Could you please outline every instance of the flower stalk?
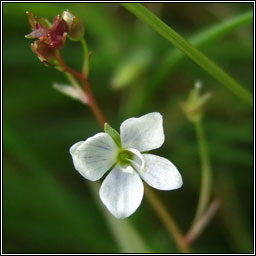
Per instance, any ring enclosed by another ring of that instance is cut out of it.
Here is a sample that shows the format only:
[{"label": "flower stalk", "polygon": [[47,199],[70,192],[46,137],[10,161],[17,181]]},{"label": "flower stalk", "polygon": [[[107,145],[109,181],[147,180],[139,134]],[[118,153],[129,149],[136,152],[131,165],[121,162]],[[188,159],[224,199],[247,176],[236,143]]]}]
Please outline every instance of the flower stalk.
[{"label": "flower stalk", "polygon": [[204,212],[195,224],[192,226],[191,227],[187,233],[184,238],[185,243],[188,245],[195,241],[201,233],[205,227],[213,217],[217,211],[220,205],[220,201],[216,199],[210,204],[210,205],[208,209]]},{"label": "flower stalk", "polygon": [[199,152],[201,164],[202,173],[201,176],[201,185],[199,199],[198,205],[195,216],[193,222],[194,223],[196,223],[200,218],[206,209],[209,203],[212,181],[212,172],[210,162],[207,145],[206,143],[205,136],[201,120],[197,120],[199,121],[194,122],[194,125],[197,137],[198,143]]},{"label": "flower stalk", "polygon": [[80,80],[84,87],[86,93],[88,97],[88,104],[93,112],[97,120],[101,126],[102,127],[104,127],[105,121],[106,123],[105,118],[95,99],[94,94],[88,81],[83,73],[80,73],[66,65],[63,59],[59,50],[56,53],[56,59],[57,59],[60,66],[63,70],[63,71],[68,73]]},{"label": "flower stalk", "polygon": [[217,210],[219,205],[218,201],[214,200],[210,206],[209,205],[210,197],[211,193],[212,181],[212,173],[209,154],[206,141],[202,123],[202,120],[204,112],[204,106],[211,96],[210,93],[201,94],[202,87],[202,83],[199,81],[197,81],[194,87],[191,91],[186,101],[181,103],[181,106],[188,120],[194,124],[195,132],[197,137],[199,153],[201,165],[201,182],[199,198],[195,215],[190,228],[184,238],[188,245],[193,242],[199,235],[203,229],[210,220]]},{"label": "flower stalk", "polygon": [[83,37],[80,41],[83,48],[84,54],[84,61],[82,69],[82,72],[85,76],[87,79],[89,72],[89,53],[87,44],[84,38]]},{"label": "flower stalk", "polygon": [[157,196],[154,192],[149,186],[145,186],[145,194],[149,201],[149,202],[158,215],[168,231],[171,236],[174,240],[181,253],[189,253],[190,251],[186,242],[183,238],[183,235],[180,230],[175,221],[171,215],[160,201]]}]

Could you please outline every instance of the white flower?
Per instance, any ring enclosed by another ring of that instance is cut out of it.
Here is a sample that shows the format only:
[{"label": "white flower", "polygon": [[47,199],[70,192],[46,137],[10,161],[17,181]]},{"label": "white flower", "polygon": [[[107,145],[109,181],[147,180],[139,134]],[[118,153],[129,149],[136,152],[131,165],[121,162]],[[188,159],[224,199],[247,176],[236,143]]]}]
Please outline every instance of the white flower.
[{"label": "white flower", "polygon": [[170,190],[182,187],[182,178],[179,172],[173,164],[168,160],[159,156],[145,152],[151,150],[161,147],[164,141],[163,122],[162,114],[154,112],[145,115],[138,118],[131,118],[126,120],[121,124],[120,131],[120,135],[112,128],[107,124],[105,124],[105,132],[98,133],[84,141],[76,142],[70,149],[75,169],[85,178],[92,181],[98,180],[109,170],[111,170],[102,183],[99,194],[102,201],[110,212],[117,218],[125,218],[134,213],[142,201],[144,190],[142,179],[152,187],[161,190]]}]

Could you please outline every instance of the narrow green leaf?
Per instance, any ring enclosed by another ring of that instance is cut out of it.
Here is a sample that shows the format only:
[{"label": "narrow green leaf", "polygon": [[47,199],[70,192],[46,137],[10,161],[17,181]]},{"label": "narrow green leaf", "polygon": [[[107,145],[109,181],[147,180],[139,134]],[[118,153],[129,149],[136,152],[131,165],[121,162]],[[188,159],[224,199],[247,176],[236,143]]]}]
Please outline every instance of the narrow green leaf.
[{"label": "narrow green leaf", "polygon": [[142,20],[146,23],[153,29],[170,42],[177,48],[187,55],[191,59],[199,65],[213,77],[220,82],[236,95],[245,101],[252,106],[253,104],[253,98],[250,92],[245,89],[236,81],[205,55],[182,37],[170,27],[157,17],[150,11],[142,5],[138,3],[122,3],[120,4],[132,13],[137,17]]},{"label": "narrow green leaf", "polygon": [[114,141],[118,147],[121,147],[121,141],[119,133],[107,123],[105,123],[104,127],[104,131],[111,136]]},{"label": "narrow green leaf", "polygon": [[[190,37],[188,40],[192,45],[196,47],[200,47],[207,44],[212,42],[231,32],[235,29],[240,27],[240,26],[248,24],[253,22],[253,13],[254,12],[250,11],[239,15],[233,18],[228,19],[203,30]],[[147,90],[143,93],[144,97],[144,102],[150,102],[150,98],[154,95],[156,90],[159,90],[162,85],[163,80],[170,76],[170,74],[177,65],[183,60],[185,56],[182,52],[177,49],[172,49],[168,52],[167,52],[164,58],[157,68],[159,69],[155,72],[147,83]]]}]

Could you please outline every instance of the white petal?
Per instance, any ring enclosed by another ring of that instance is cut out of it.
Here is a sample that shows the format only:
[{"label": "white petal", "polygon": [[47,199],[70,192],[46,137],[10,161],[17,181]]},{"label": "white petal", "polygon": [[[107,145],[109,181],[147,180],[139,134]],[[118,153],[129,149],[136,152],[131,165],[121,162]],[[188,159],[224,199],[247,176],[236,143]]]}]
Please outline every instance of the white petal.
[{"label": "white petal", "polygon": [[155,112],[144,115],[138,118],[131,118],[126,120],[121,124],[120,131],[121,140],[123,148],[135,148],[141,152],[150,150],[158,148],[164,143],[163,121],[162,114]]},{"label": "white petal", "polygon": [[143,197],[144,189],[142,181],[138,174],[134,171],[132,174],[121,171],[117,165],[108,175],[105,180],[104,180],[100,189],[100,197],[102,201],[109,211],[117,218],[125,218],[129,216],[134,213],[139,206],[141,202]]},{"label": "white petal", "polygon": [[70,150],[75,168],[81,175],[87,179],[94,181],[99,179],[103,176],[105,172],[109,170],[111,166],[115,163],[118,149],[116,145],[112,139],[108,134],[104,133],[99,133],[94,136],[89,138],[84,142],[78,142],[71,147]]},{"label": "white petal", "polygon": [[162,190],[171,190],[176,189],[181,187],[183,183],[182,178],[179,172],[175,166],[168,160],[159,156],[151,154],[143,154],[143,158],[144,158],[146,164],[146,168],[144,172],[140,172],[141,177],[151,186],[157,189]]}]

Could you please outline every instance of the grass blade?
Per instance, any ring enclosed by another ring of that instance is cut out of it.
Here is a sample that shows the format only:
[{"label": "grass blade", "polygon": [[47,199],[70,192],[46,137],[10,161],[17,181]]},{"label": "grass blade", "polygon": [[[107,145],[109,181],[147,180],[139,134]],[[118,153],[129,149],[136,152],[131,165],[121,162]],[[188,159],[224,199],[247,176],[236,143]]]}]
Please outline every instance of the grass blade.
[{"label": "grass blade", "polygon": [[182,37],[170,27],[157,17],[150,11],[142,5],[138,3],[121,3],[121,5],[131,12],[137,17],[142,20],[146,23],[153,29],[170,42],[177,48],[187,55],[191,59],[199,65],[213,77],[225,86],[232,92],[253,107],[253,98],[250,92],[245,89],[236,81],[205,55]]}]

